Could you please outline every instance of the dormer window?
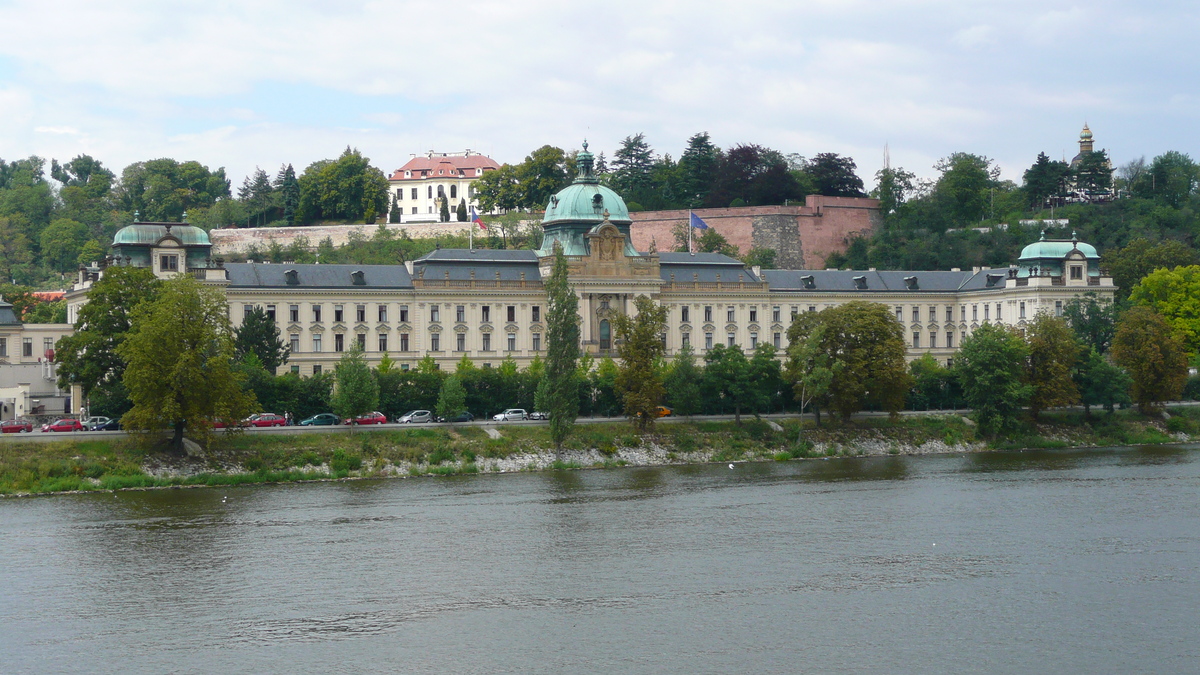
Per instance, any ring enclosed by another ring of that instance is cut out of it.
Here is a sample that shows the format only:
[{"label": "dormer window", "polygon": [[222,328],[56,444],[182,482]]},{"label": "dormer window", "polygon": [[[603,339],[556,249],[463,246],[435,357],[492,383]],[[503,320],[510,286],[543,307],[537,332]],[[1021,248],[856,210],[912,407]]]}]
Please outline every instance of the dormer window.
[{"label": "dormer window", "polygon": [[853,280],[855,288],[859,290],[863,290],[867,289],[867,281],[865,276],[854,276]]},{"label": "dormer window", "polygon": [[178,271],[178,255],[167,255],[165,254],[160,256],[160,270],[164,272],[174,272]]},{"label": "dormer window", "polygon": [[1082,267],[1083,266],[1073,265],[1070,268],[1070,279],[1075,280],[1080,280],[1083,278]]},{"label": "dormer window", "polygon": [[804,288],[807,289],[815,289],[815,278],[811,275],[804,275],[800,277],[800,278]]}]

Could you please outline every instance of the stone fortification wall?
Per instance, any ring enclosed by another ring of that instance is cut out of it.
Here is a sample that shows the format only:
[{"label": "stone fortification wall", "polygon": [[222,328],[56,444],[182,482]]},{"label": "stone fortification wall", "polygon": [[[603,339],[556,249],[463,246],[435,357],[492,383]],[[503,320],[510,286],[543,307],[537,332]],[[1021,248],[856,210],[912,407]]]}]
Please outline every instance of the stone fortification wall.
[{"label": "stone fortification wall", "polygon": [[[348,243],[352,233],[357,232],[364,238],[371,238],[381,225],[375,224],[357,225],[330,225],[299,227],[221,229],[209,231],[214,256],[244,254],[253,246],[264,251],[275,240],[282,246],[289,246],[297,237],[307,237],[310,248],[315,249],[322,240],[329,237],[335,247]],[[383,226],[396,233],[405,232],[412,238],[425,238],[448,234],[466,234],[472,223],[452,222],[446,223],[388,224]]]},{"label": "stone fortification wall", "polygon": [[[695,209],[694,212],[744,254],[755,247],[777,250],[776,265],[781,268],[823,269],[825,258],[832,253],[844,251],[849,237],[870,234],[881,222],[878,199],[831,197],[809,194],[804,205]],[[647,250],[653,238],[659,250],[671,250],[674,246],[673,228],[689,219],[687,210],[632,212],[633,225],[631,229],[634,246],[639,250]]]}]

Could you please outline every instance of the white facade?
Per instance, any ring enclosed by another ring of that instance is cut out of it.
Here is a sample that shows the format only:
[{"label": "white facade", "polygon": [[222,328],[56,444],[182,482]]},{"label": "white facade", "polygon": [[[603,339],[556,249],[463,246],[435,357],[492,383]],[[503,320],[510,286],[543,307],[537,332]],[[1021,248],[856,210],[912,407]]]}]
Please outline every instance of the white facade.
[{"label": "white facade", "polygon": [[479,212],[478,202],[471,184],[486,172],[500,168],[499,164],[485,155],[467,150],[459,153],[441,153],[432,151],[413,158],[389,177],[390,190],[401,213],[400,223],[435,222],[439,219],[441,202],[445,199],[454,222],[456,209],[461,200],[465,200],[468,210],[473,207]]}]

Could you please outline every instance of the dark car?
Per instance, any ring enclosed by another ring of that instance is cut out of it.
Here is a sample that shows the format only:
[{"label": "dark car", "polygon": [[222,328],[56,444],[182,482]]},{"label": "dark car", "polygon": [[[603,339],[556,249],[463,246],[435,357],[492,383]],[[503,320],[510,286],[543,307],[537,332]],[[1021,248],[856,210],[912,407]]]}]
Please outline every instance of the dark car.
[{"label": "dark car", "polygon": [[447,423],[457,423],[474,421],[474,415],[468,411],[465,411],[455,416],[449,418],[441,417],[436,418],[436,422]]},{"label": "dark car", "polygon": [[97,424],[90,427],[90,431],[120,431],[122,428],[119,419],[110,419],[109,421],[102,424]]},{"label": "dark car", "polygon": [[321,413],[300,421],[298,425],[305,426],[312,426],[335,425],[340,424],[340,417],[331,413]]},{"label": "dark car", "polygon": [[31,421],[23,419],[15,419],[4,421],[0,426],[0,432],[5,433],[32,433],[34,424]]}]

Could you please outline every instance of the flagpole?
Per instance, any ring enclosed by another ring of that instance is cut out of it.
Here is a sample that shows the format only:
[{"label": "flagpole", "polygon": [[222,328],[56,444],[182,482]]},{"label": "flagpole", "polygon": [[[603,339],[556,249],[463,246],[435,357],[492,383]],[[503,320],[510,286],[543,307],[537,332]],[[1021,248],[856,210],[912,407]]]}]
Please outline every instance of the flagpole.
[{"label": "flagpole", "polygon": [[692,211],[693,210],[689,209],[689,216],[687,225],[688,233],[688,252],[693,254],[692,235]]}]

